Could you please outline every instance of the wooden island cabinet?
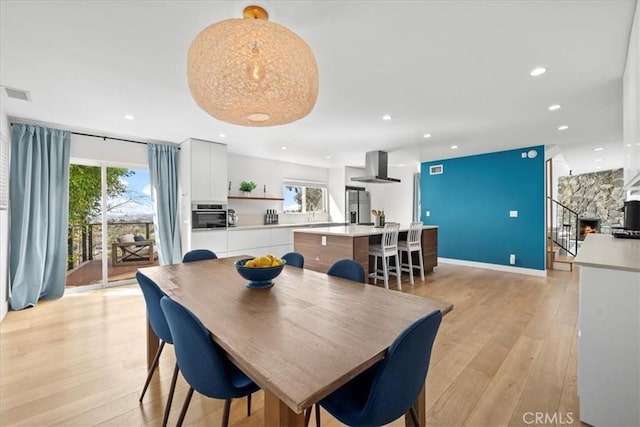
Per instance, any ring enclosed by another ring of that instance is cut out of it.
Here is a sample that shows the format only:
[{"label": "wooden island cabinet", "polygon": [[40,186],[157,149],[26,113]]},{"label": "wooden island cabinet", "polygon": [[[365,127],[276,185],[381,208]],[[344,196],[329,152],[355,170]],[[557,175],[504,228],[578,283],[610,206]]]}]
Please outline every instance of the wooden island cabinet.
[{"label": "wooden island cabinet", "polygon": [[[351,225],[346,225],[294,230],[294,251],[301,253],[305,260],[305,268],[326,273],[332,264],[341,259],[352,259],[362,264],[366,272],[373,272],[373,258],[368,255],[370,243],[380,243],[383,229],[371,226]],[[437,265],[437,226],[423,226],[422,238],[423,260],[425,273],[432,272]],[[399,240],[405,239],[409,226],[401,224]],[[418,264],[417,251],[414,255],[414,264]]]}]

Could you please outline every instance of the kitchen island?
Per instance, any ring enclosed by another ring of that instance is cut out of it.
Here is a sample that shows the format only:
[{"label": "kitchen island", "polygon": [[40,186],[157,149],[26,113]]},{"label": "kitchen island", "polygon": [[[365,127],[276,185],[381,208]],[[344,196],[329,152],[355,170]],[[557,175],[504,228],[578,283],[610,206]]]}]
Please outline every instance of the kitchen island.
[{"label": "kitchen island", "polygon": [[[343,226],[320,227],[308,229],[294,229],[294,251],[301,253],[305,260],[305,268],[326,273],[332,264],[341,259],[352,259],[360,263],[367,273],[373,271],[373,257],[369,257],[369,244],[381,242],[383,228],[359,225],[345,225]],[[437,265],[437,226],[423,226],[422,239],[423,261],[425,273],[432,272]],[[400,235],[399,240],[406,239],[406,235],[409,228],[409,224],[400,226]],[[418,263],[417,258],[418,254],[414,252],[414,265]]]},{"label": "kitchen island", "polygon": [[580,400],[580,421],[596,426],[640,426],[640,410],[638,404],[640,400],[640,239],[619,239],[607,234],[588,234],[574,262],[580,266],[579,312],[579,339],[577,389]]}]

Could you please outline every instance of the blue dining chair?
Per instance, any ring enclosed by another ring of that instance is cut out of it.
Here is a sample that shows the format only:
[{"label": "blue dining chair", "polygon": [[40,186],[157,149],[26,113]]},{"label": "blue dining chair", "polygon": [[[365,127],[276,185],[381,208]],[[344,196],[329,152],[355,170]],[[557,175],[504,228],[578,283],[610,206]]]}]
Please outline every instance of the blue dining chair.
[{"label": "blue dining chair", "polygon": [[304,266],[304,258],[302,254],[295,252],[291,252],[284,254],[281,258],[286,261],[286,265],[295,266],[293,267],[303,268]]},{"label": "blue dining chair", "polygon": [[[144,296],[148,315],[148,320],[154,333],[160,340],[160,344],[149,369],[147,377],[139,401],[141,403],[154,373],[158,365],[160,356],[166,343],[173,344],[171,333],[164,314],[160,305],[161,298],[165,295],[155,282],[140,272],[136,272],[136,278]],[[176,362],[169,393],[164,413],[162,427],[166,426],[175,389],[179,368]]]},{"label": "blue dining chair", "polygon": [[329,275],[343,278],[363,283],[365,283],[365,273],[363,268],[361,264],[353,260],[347,259],[343,259],[334,263],[330,268],[327,273]]},{"label": "blue dining chair", "polygon": [[260,388],[227,358],[221,348],[212,339],[209,330],[186,308],[165,296],[161,301],[161,306],[166,318],[174,341],[174,345],[177,361],[183,376],[190,386],[176,426],[182,426],[194,390],[208,397],[220,399],[225,399],[222,427],[228,427],[230,405],[233,398],[249,396]]},{"label": "blue dining chair", "polygon": [[412,417],[414,425],[420,426],[413,405],[424,387],[430,361],[431,352],[438,329],[442,319],[442,313],[437,310],[412,323],[397,337],[387,351],[385,358],[335,391],[319,402],[321,406],[342,423],[351,426],[374,426],[387,424],[408,413]]},{"label": "blue dining chair", "polygon": [[183,258],[183,263],[185,263],[203,260],[213,259],[217,259],[217,255],[214,252],[207,249],[195,249],[186,253]]}]

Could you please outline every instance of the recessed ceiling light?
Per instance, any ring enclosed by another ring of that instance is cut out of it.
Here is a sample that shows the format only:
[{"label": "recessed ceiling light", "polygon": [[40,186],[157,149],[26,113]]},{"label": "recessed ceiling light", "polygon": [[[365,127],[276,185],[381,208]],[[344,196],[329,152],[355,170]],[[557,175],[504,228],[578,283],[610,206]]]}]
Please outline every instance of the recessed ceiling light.
[{"label": "recessed ceiling light", "polygon": [[601,162],[603,160],[600,158],[598,158],[593,161],[597,162]]},{"label": "recessed ceiling light", "polygon": [[221,132],[218,136],[220,137],[218,138],[225,138],[226,136],[226,134],[222,133]]},{"label": "recessed ceiling light", "polygon": [[548,110],[553,111],[557,110],[561,108],[561,105],[559,104],[553,104],[548,107]]},{"label": "recessed ceiling light", "polygon": [[386,115],[382,116],[382,119],[386,121],[391,120],[392,118],[392,116],[388,114],[384,114]]},{"label": "recessed ceiling light", "polygon": [[423,135],[423,138],[430,138],[432,135],[429,133],[427,133]]},{"label": "recessed ceiling light", "polygon": [[562,130],[560,131],[567,130],[569,127],[567,125],[562,125],[558,127],[558,130]]},{"label": "recessed ceiling light", "polygon": [[128,114],[124,116],[124,119],[130,120],[134,120],[136,118],[132,115]]},{"label": "recessed ceiling light", "polygon": [[325,155],[325,159],[331,159],[331,156],[327,155],[326,157]]},{"label": "recessed ceiling light", "polygon": [[626,147],[630,147],[633,145],[631,144],[626,144]]},{"label": "recessed ceiling light", "polygon": [[286,146],[282,146],[281,149],[283,150],[287,150],[287,147]]},{"label": "recessed ceiling light", "polygon": [[599,165],[594,168],[596,169],[601,169],[601,165],[600,167]]},{"label": "recessed ceiling light", "polygon": [[449,148],[454,149],[458,149],[458,146],[457,145],[453,145]]},{"label": "recessed ceiling light", "polygon": [[539,76],[543,74],[547,71],[546,68],[542,67],[537,67],[530,71],[530,76],[537,77],[535,76]]},{"label": "recessed ceiling light", "polygon": [[602,151],[605,149],[602,147],[597,147],[592,150],[595,152]]}]

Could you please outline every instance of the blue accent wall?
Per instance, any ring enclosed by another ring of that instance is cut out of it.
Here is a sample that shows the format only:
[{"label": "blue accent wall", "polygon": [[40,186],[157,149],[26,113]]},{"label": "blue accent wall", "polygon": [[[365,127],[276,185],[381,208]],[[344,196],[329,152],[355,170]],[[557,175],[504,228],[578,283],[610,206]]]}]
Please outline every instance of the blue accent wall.
[{"label": "blue accent wall", "polygon": [[[514,150],[422,163],[421,168],[421,220],[425,225],[439,225],[438,240],[438,256],[448,258],[509,266],[509,254],[516,254],[516,267],[545,270],[545,254],[544,145]],[[430,168],[434,165],[443,165],[443,174],[430,175]],[[522,157],[522,153],[528,153],[531,149],[537,152],[536,158]],[[518,218],[509,217],[512,210],[518,211]],[[426,211],[430,211],[430,216],[426,216]]]}]

